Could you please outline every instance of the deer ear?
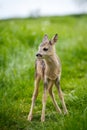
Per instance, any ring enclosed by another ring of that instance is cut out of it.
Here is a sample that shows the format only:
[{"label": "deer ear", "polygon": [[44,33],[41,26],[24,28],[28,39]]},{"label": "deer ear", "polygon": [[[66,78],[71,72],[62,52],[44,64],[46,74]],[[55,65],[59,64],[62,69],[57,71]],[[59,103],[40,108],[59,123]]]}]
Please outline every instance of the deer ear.
[{"label": "deer ear", "polygon": [[42,41],[44,42],[48,41],[48,37],[47,34],[45,34]]},{"label": "deer ear", "polygon": [[58,38],[58,34],[55,34],[51,41],[51,44],[53,44],[57,42]]}]

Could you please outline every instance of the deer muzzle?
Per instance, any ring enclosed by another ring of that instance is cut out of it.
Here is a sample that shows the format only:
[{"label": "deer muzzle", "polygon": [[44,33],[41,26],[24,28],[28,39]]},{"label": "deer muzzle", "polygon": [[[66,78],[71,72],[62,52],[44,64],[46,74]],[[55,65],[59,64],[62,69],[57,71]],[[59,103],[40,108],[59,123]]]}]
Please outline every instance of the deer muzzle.
[{"label": "deer muzzle", "polygon": [[36,55],[38,58],[42,58],[42,55],[39,53],[38,53]]}]

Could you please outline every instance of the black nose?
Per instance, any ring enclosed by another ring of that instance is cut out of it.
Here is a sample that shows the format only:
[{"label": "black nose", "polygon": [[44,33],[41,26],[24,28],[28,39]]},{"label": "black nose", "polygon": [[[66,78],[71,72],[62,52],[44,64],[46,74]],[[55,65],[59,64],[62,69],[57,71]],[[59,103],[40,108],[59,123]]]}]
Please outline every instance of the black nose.
[{"label": "black nose", "polygon": [[38,57],[42,57],[42,55],[38,53],[35,55]]}]

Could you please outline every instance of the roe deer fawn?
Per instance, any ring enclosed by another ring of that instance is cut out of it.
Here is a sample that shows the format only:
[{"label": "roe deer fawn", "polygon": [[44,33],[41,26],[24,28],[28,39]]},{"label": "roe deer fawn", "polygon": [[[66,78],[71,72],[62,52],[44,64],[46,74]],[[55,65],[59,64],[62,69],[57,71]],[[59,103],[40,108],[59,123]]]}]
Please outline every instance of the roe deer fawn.
[{"label": "roe deer fawn", "polygon": [[41,44],[40,43],[39,49],[36,55],[37,59],[36,60],[36,64],[35,69],[36,67],[35,82],[35,87],[34,92],[32,98],[32,102],[29,115],[28,116],[28,120],[31,121],[32,119],[32,114],[36,98],[37,98],[39,85],[40,80],[42,79],[44,84],[44,90],[42,100],[42,109],[41,120],[42,122],[45,121],[45,112],[47,96],[47,91],[48,91],[52,99],[54,105],[57,111],[57,112],[62,113],[61,110],[57,104],[56,100],[55,99],[54,95],[52,91],[53,84],[55,84],[56,87],[58,91],[59,97],[61,101],[63,108],[65,114],[69,113],[68,112],[65,104],[63,95],[62,91],[60,87],[60,82],[61,70],[61,66],[60,61],[57,55],[56,56],[55,43],[56,43],[58,39],[58,35],[57,34],[50,40],[48,40],[48,36],[46,34],[44,37]]}]

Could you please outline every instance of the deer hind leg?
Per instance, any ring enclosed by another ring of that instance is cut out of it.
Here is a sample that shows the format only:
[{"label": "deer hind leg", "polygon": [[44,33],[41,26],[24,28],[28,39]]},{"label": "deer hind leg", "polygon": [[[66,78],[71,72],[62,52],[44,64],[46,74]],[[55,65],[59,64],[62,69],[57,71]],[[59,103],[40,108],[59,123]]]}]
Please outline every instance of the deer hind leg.
[{"label": "deer hind leg", "polygon": [[57,112],[61,114],[62,113],[60,108],[57,103],[55,99],[54,93],[52,92],[53,82],[51,81],[50,80],[48,90],[50,95],[52,99],[52,101],[54,105],[54,107],[55,107]]},{"label": "deer hind leg", "polygon": [[64,97],[60,86],[60,82],[58,78],[55,83],[55,84],[57,88],[60,100],[61,100],[64,112],[64,114],[68,114],[68,113],[64,99]]},{"label": "deer hind leg", "polygon": [[37,99],[38,93],[39,83],[41,78],[38,74],[35,80],[35,86],[32,98],[32,101],[30,111],[28,116],[28,120],[31,121],[32,119],[33,108],[34,108],[36,97]]}]

